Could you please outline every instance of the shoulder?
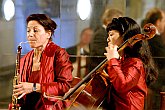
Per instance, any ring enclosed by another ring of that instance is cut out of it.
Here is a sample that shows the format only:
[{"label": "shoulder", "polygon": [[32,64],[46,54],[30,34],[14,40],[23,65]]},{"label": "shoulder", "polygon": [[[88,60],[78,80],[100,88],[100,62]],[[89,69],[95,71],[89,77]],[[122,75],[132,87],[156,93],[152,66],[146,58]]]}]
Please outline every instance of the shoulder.
[{"label": "shoulder", "polygon": [[143,62],[142,63],[141,59],[137,58],[126,58],[122,64],[122,68],[128,71],[129,70],[133,72],[133,70],[137,70],[139,74],[140,72],[140,74],[143,73],[141,74],[145,73],[144,70],[145,72],[145,68]]},{"label": "shoulder", "polygon": [[93,31],[95,32],[106,31],[106,29],[102,26],[98,27]]},{"label": "shoulder", "polygon": [[139,68],[143,67],[143,63],[141,59],[137,58],[127,58],[124,63],[127,63],[128,66],[134,66]]},{"label": "shoulder", "polygon": [[101,27],[97,29],[94,33],[94,35],[101,34],[106,34],[107,33],[105,29],[106,28]]},{"label": "shoulder", "polygon": [[77,46],[78,45],[73,45],[75,46],[72,46],[68,48],[66,48],[66,51],[70,54],[76,54]]},{"label": "shoulder", "polygon": [[63,48],[62,48],[54,43],[53,42],[49,42],[45,48],[43,52],[47,55],[45,56],[49,56],[50,57],[56,55],[54,54],[62,53],[66,53],[65,49]]},{"label": "shoulder", "polygon": [[152,43],[156,43],[161,41],[161,36],[156,34],[153,38],[148,41],[152,46]]},{"label": "shoulder", "polygon": [[101,27],[95,31],[93,37],[94,35],[93,40],[106,40],[108,36],[108,35],[106,31],[103,27]]},{"label": "shoulder", "polygon": [[70,50],[77,48],[77,45],[76,45],[69,47],[65,50],[69,50],[72,49]]},{"label": "shoulder", "polygon": [[32,50],[30,51],[24,55],[23,55],[21,59],[23,60],[24,59],[33,55],[34,51]]}]

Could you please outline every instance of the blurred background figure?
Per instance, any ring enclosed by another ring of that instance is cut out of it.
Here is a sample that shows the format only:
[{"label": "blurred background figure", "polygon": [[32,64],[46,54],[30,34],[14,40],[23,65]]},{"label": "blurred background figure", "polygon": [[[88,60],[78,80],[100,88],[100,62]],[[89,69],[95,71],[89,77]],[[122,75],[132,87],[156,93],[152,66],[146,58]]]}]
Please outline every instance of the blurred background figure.
[{"label": "blurred background figure", "polygon": [[[102,61],[105,59],[104,54],[106,51],[105,52],[105,47],[107,47],[107,39],[108,35],[106,31],[106,28],[109,23],[111,23],[111,22],[113,18],[117,18],[123,16],[123,12],[117,9],[111,9],[107,8],[104,12],[101,17],[102,24],[103,25],[95,29],[93,39],[90,44],[90,55],[93,56],[91,57],[96,56],[95,58],[91,58],[91,64],[89,68],[91,70],[95,67]],[[95,60],[98,55],[99,59],[98,57],[97,61]]]},{"label": "blurred background figure", "polygon": [[148,11],[145,18],[142,22],[142,26],[143,26],[148,23],[151,23],[155,25],[158,31],[156,35],[153,39],[149,40],[149,42],[151,49],[152,55],[155,57],[160,57],[165,56],[165,54],[163,42],[163,37],[162,35],[164,31],[165,25],[165,14],[161,9],[157,8],[152,8],[152,9]]},{"label": "blurred background figure", "polygon": [[165,90],[163,90],[165,83],[164,81],[165,79],[164,69],[165,65],[165,58],[164,60],[165,54],[165,47],[163,39],[163,35],[165,28],[165,15],[164,11],[158,8],[151,8],[146,14],[145,18],[141,23],[142,27],[143,26],[148,23],[151,23],[155,25],[157,29],[157,33],[153,38],[149,40],[149,44],[152,55],[154,58],[154,60],[157,65],[159,71],[158,80],[154,84],[149,87],[148,95],[148,99],[146,105],[146,110],[155,110],[156,108],[160,108],[160,92]]},{"label": "blurred background figure", "polygon": [[83,77],[87,72],[86,68],[86,64],[87,60],[86,55],[89,55],[90,54],[89,45],[91,41],[93,34],[93,30],[89,27],[85,28],[84,28],[81,33],[80,36],[80,42],[77,44],[66,49],[66,50],[69,54],[70,55],[70,59],[73,64],[74,69],[72,73],[73,73],[73,76]]}]

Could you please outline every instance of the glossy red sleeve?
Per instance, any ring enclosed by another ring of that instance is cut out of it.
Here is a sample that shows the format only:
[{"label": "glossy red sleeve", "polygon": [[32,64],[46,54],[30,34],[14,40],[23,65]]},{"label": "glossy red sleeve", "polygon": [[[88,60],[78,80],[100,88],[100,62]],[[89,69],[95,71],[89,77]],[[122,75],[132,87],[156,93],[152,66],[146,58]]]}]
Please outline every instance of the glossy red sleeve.
[{"label": "glossy red sleeve", "polygon": [[[49,62],[47,62],[45,59],[45,63],[49,63],[49,64],[54,63],[54,74],[52,78],[52,74],[44,74],[48,76],[44,76],[42,77],[47,77],[43,82],[42,80],[41,86],[41,90],[43,94],[44,92],[48,95],[53,96],[51,95],[56,96],[61,96],[65,94],[69,89],[70,87],[69,82],[72,81],[72,70],[73,68],[71,62],[69,60],[69,56],[63,48],[62,50],[61,50],[57,53],[55,62],[52,62],[52,60]],[[44,69],[45,73],[47,73],[50,69],[51,71],[51,66]],[[48,80],[50,80],[55,80],[52,82]],[[55,79],[52,79],[53,78]]]},{"label": "glossy red sleeve", "polygon": [[143,65],[141,61],[142,60],[136,59],[138,58],[132,59],[128,60],[130,61],[125,62],[125,66],[124,64],[121,64],[121,60],[120,60],[113,58],[108,61],[108,68],[107,66],[109,77],[110,77],[110,81],[113,85],[116,91],[119,92],[127,92],[135,86],[136,86],[138,82],[142,72],[141,72],[143,69]]}]

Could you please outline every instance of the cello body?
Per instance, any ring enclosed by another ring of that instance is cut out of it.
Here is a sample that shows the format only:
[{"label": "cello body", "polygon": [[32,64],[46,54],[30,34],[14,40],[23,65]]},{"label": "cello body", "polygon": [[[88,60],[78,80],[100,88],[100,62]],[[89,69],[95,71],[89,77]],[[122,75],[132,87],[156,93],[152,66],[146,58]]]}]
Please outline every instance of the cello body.
[{"label": "cello body", "polygon": [[104,74],[106,73],[97,73],[92,76],[92,77],[88,82],[88,83],[81,85],[81,86],[70,98],[71,102],[72,102],[70,107],[66,109],[69,110],[95,110],[101,107],[102,104],[105,99],[107,91],[109,90],[110,86],[107,75]]}]

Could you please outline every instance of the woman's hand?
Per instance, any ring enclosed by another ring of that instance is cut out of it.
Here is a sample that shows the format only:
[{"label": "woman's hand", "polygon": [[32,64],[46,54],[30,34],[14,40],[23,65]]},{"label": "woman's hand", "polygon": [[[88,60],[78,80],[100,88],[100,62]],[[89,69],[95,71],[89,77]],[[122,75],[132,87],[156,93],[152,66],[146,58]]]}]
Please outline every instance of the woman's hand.
[{"label": "woman's hand", "polygon": [[116,45],[114,45],[110,43],[108,43],[108,47],[105,47],[106,51],[108,52],[103,54],[107,57],[108,61],[109,60],[113,58],[115,58],[119,59],[120,56],[117,50],[118,46]]},{"label": "woman's hand", "polygon": [[33,92],[33,83],[25,82],[21,82],[17,85],[14,85],[14,91],[13,89],[14,94],[13,95],[17,97],[18,97],[18,99],[22,98],[24,95],[29,93]]}]

